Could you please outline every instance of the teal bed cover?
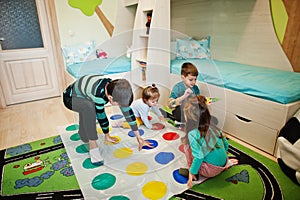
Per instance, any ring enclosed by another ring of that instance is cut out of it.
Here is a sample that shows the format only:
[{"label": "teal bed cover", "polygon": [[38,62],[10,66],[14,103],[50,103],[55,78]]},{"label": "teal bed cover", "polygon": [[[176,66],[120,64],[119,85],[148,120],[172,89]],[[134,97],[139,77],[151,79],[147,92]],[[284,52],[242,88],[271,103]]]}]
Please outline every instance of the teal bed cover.
[{"label": "teal bed cover", "polygon": [[[249,65],[232,62],[227,62],[208,59],[177,59],[171,61],[170,73],[180,75],[181,69],[181,65],[185,62],[192,62],[198,69],[199,73],[198,80],[204,82],[250,95],[279,103],[286,104],[300,100],[300,73],[292,72],[269,68]],[[84,75],[96,74],[100,74],[104,75],[127,72],[131,70],[131,62],[129,57],[122,56],[118,58],[98,59],[82,63],[79,63],[68,66],[67,70],[73,77],[78,78]]]},{"label": "teal bed cover", "polygon": [[118,73],[127,72],[131,70],[131,59],[125,56],[122,56],[117,58],[97,59],[93,59],[95,60],[88,61],[81,63],[77,63],[70,65],[67,66],[67,71],[76,79],[82,76],[87,75],[99,74],[102,75],[113,74]]},{"label": "teal bed cover", "polygon": [[257,97],[265,99],[284,104],[286,104],[300,100],[300,73],[292,72],[269,68],[249,65],[232,62],[227,62],[208,59],[186,59],[182,60],[171,60],[171,73],[180,75],[181,65],[185,62],[192,62],[198,69],[199,73],[198,80],[204,82],[236,91]]}]

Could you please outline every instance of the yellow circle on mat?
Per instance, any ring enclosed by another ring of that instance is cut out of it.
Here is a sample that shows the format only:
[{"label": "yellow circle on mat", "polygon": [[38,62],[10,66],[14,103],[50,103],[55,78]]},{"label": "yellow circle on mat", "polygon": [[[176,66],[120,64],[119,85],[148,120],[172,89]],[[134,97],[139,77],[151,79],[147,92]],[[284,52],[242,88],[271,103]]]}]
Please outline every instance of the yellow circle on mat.
[{"label": "yellow circle on mat", "polygon": [[[103,134],[103,132],[101,128],[99,127],[98,126],[97,131],[99,134]],[[112,129],[111,126],[110,128],[109,126],[109,133]]]},{"label": "yellow circle on mat", "polygon": [[111,138],[116,138],[116,143],[109,142],[106,144],[111,145],[118,144],[120,142],[121,138],[118,136],[111,136]]},{"label": "yellow circle on mat", "polygon": [[130,164],[126,167],[126,172],[130,175],[135,176],[139,176],[145,174],[148,169],[148,167],[145,163],[139,162],[134,162]]},{"label": "yellow circle on mat", "polygon": [[115,150],[113,154],[115,156],[113,157],[120,158],[127,158],[132,155],[133,152],[131,148],[122,148]]},{"label": "yellow circle on mat", "polygon": [[146,183],[142,189],[142,192],[145,197],[151,199],[160,199],[166,195],[167,189],[167,185],[166,187],[165,183],[157,181],[152,181],[147,183]]}]

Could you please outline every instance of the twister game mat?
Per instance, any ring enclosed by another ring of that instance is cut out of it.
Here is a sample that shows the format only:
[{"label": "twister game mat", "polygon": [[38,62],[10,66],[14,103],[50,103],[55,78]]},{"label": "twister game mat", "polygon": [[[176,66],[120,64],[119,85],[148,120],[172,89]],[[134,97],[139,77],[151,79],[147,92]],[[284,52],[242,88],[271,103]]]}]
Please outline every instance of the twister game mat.
[{"label": "twister game mat", "polygon": [[[238,159],[239,164],[230,168],[214,178],[206,179],[201,177],[198,185],[194,185],[192,189],[187,189],[187,178],[179,174],[180,167],[187,167],[182,145],[181,138],[186,133],[166,122],[161,130],[149,130],[142,125],[139,128],[140,135],[154,146],[154,148],[144,148],[140,151],[137,150],[138,145],[135,137],[131,129],[117,128],[125,118],[120,114],[109,116],[111,128],[110,131],[111,136],[115,137],[119,140],[119,144],[104,144],[103,139],[104,135],[98,127],[99,138],[98,142],[101,153],[105,161],[97,166],[91,164],[86,146],[80,141],[78,133],[78,124],[60,127],[59,131],[66,149],[69,156],[81,190],[85,199],[92,200],[96,199],[117,200],[135,200],[158,199],[162,200],[169,199],[173,200],[182,199],[241,199],[245,197],[245,191],[250,191],[249,196],[250,199],[284,199],[281,188],[276,178],[264,164],[249,155],[230,145],[229,152],[229,156]],[[156,116],[150,115],[152,123],[160,123]]]},{"label": "twister game mat", "polygon": [[[107,199],[114,200],[118,199],[122,200],[131,199],[167,199],[178,193],[182,192],[187,189],[187,179],[179,174],[179,167],[186,167],[186,162],[181,143],[181,137],[185,134],[182,131],[166,123],[162,130],[150,130],[142,125],[138,129],[143,139],[149,141],[155,148],[143,147],[142,151],[138,151],[138,143],[131,129],[118,128],[120,121],[125,120],[121,114],[116,114],[109,117],[111,127],[110,132],[111,136],[115,137],[119,140],[119,144],[103,144],[104,135],[99,127],[98,130],[99,134],[99,138],[98,142],[101,153],[105,161],[97,166],[92,164],[89,157],[88,150],[79,138],[78,131],[78,125],[72,125],[60,127],[59,131],[75,172],[81,190],[85,199]],[[155,117],[153,115],[151,123],[159,123]]]},{"label": "twister game mat", "polygon": [[[1,193],[0,200],[5,199],[13,200],[25,199],[53,199],[62,200],[66,199],[109,200],[130,200],[158,199],[163,200],[168,199],[172,200],[187,199],[243,199],[246,191],[252,191],[246,194],[251,199],[299,199],[299,186],[295,185],[281,170],[275,162],[244,147],[231,140],[229,150],[231,156],[239,160],[239,164],[230,168],[214,178],[200,180],[201,184],[197,185],[190,189],[186,187],[187,179],[179,174],[179,168],[186,167],[186,163],[180,138],[185,134],[181,131],[167,123],[163,129],[154,131],[141,126],[139,131],[143,138],[150,141],[154,147],[153,149],[145,148],[141,151],[137,151],[137,143],[134,134],[128,129],[118,128],[119,121],[124,119],[122,115],[109,116],[111,124],[110,133],[119,140],[119,144],[103,144],[103,134],[98,126],[99,138],[98,143],[105,162],[94,166],[90,160],[86,146],[80,141],[78,133],[79,124],[71,124],[58,127],[60,135],[2,150],[0,151]],[[158,119],[153,118],[153,124]]]}]

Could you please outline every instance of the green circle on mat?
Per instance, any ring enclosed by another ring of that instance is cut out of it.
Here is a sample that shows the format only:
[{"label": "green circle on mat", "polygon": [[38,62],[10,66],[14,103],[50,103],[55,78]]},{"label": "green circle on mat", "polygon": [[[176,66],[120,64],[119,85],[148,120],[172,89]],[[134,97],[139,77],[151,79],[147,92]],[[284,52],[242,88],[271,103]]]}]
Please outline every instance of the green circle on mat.
[{"label": "green circle on mat", "polygon": [[76,152],[79,153],[88,153],[88,150],[84,144],[82,144],[77,147],[76,148]]},{"label": "green circle on mat", "polygon": [[79,141],[80,139],[80,137],[78,133],[73,134],[70,138],[70,140],[75,141]]},{"label": "green circle on mat", "polygon": [[105,190],[113,186],[114,185],[116,181],[116,177],[113,175],[108,173],[104,173],[102,174],[101,174],[95,177],[92,181],[92,183],[91,183],[93,188],[97,190]]},{"label": "green circle on mat", "polygon": [[103,161],[102,163],[98,165],[99,164],[95,165],[97,164],[92,164],[91,160],[92,159],[88,158],[83,162],[82,166],[86,169],[91,169],[99,167],[103,165]]},{"label": "green circle on mat", "polygon": [[77,130],[79,129],[79,125],[78,124],[74,124],[69,126],[65,129],[68,131],[72,131]]},{"label": "green circle on mat", "polygon": [[128,197],[124,196],[120,196],[122,195],[118,196],[114,196],[108,199],[111,200],[130,200]]}]

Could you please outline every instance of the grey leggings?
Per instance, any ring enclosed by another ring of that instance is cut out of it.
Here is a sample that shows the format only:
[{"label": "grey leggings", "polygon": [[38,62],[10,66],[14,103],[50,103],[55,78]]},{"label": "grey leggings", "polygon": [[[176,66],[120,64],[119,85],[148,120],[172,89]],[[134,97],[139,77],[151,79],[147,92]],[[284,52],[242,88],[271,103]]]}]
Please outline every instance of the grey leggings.
[{"label": "grey leggings", "polygon": [[78,134],[79,134],[82,141],[86,143],[90,140],[97,140],[98,138],[97,132],[96,129],[96,115],[95,106],[94,102],[91,101],[86,99],[75,97],[69,97],[66,95],[64,95],[63,98],[64,105],[69,109],[73,111],[75,111],[79,113],[79,129]]}]

